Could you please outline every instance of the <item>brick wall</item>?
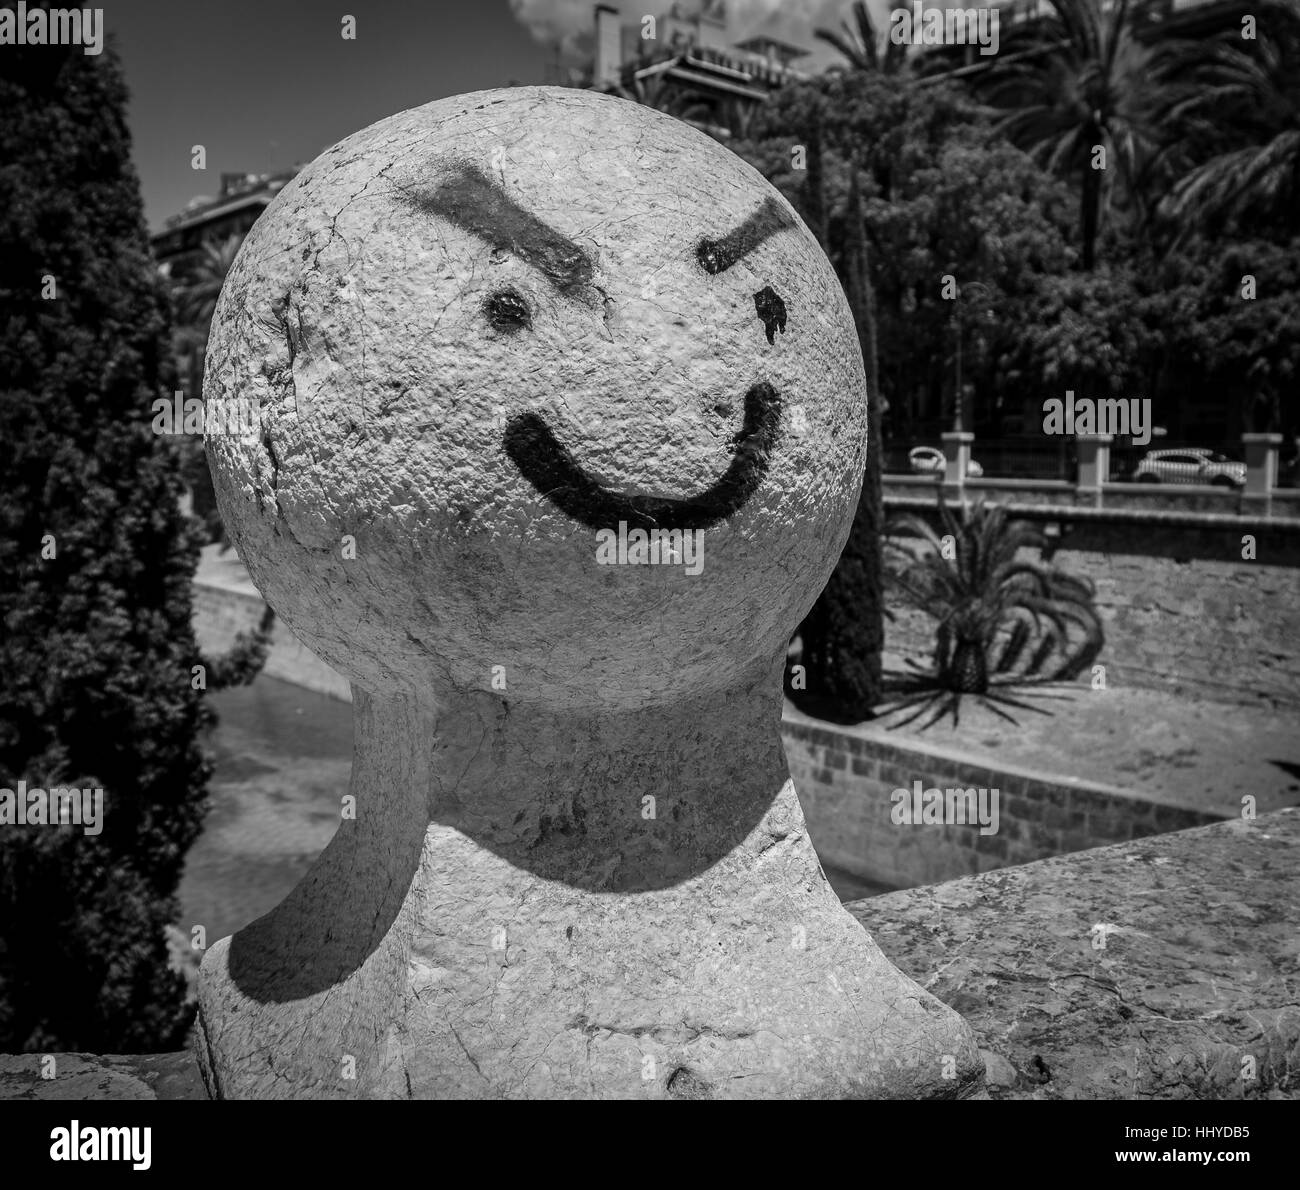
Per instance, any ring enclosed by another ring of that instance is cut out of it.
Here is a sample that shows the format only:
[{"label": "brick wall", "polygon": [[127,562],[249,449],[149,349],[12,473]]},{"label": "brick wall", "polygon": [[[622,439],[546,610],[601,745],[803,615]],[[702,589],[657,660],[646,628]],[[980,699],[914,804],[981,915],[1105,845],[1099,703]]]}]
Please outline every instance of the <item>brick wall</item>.
[{"label": "brick wall", "polygon": [[[1223,816],[1141,799],[1120,790],[1078,782],[1069,782],[1005,767],[991,768],[929,745],[924,750],[873,738],[860,728],[841,729],[788,711],[781,724],[787,758],[815,847],[824,864],[841,869],[871,883],[906,889],[1061,854],[1220,821]],[[891,819],[893,790],[910,787],[919,778],[925,787],[999,789],[999,829],[995,835],[981,835],[979,825],[896,825]]]}]

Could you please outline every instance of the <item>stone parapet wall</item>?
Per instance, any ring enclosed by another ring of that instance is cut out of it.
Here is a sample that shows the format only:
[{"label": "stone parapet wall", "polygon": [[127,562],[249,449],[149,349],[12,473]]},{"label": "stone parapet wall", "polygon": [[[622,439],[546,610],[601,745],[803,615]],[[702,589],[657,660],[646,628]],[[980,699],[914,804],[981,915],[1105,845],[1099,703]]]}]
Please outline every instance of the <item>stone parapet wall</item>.
[{"label": "stone parapet wall", "polygon": [[[1300,809],[1265,814],[1252,824],[1237,820],[1056,858],[864,900],[848,905],[893,963],[968,1020],[984,1053],[989,1093],[995,1099],[1289,1099],[1300,1097],[1300,1014],[1293,991]],[[0,1099],[92,1100],[203,1098],[202,1082],[191,1053],[138,1056],[54,1055],[53,1077],[42,1078],[43,1054],[0,1055]]]},{"label": "stone parapet wall", "polygon": [[[1100,507],[1108,512],[1192,512],[1220,516],[1240,515],[1283,519],[1300,517],[1300,488],[1274,488],[1265,501],[1244,491],[1212,486],[1107,482],[1100,492]],[[1058,480],[984,477],[967,479],[963,485],[968,498],[1083,511],[1098,511],[1097,493],[1078,488],[1073,482]],[[941,484],[933,475],[887,474],[883,476],[883,489],[886,501],[920,499],[931,505]]]},{"label": "stone parapet wall", "polygon": [[1300,1098],[1300,1011],[1295,992],[1295,923],[1300,912],[1300,809],[1290,807],[1247,822],[1238,819],[872,898],[848,905],[893,963],[966,1018],[984,1052],[989,1092],[993,1098],[1026,1099],[1258,1100]]}]

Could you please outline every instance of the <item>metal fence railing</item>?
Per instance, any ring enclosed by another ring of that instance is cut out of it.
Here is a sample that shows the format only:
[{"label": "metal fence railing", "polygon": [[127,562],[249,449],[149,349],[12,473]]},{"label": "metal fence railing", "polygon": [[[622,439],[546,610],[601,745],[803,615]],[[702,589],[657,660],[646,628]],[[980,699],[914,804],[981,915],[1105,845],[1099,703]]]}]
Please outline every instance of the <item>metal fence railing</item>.
[{"label": "metal fence railing", "polygon": [[1077,452],[1073,438],[1038,436],[1031,437],[990,439],[977,439],[972,445],[972,458],[980,464],[985,477],[1064,481],[1074,482],[1077,469]]}]

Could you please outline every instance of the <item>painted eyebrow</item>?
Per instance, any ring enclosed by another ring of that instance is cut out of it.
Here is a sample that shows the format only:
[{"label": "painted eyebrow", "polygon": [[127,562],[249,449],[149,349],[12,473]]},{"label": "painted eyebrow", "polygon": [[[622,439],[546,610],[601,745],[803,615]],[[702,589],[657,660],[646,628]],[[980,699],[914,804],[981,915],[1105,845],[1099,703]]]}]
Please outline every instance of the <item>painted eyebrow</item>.
[{"label": "painted eyebrow", "polygon": [[554,286],[564,293],[589,284],[594,274],[594,262],[584,249],[518,204],[501,187],[472,164],[460,164],[433,191],[412,194],[411,200],[418,209],[437,216],[470,233],[494,248],[510,251],[543,273]]},{"label": "painted eyebrow", "polygon": [[731,267],[776,233],[796,225],[789,214],[772,196],[766,196],[757,210],[752,213],[737,227],[719,239],[701,239],[696,250],[697,261],[708,273],[716,275]]}]

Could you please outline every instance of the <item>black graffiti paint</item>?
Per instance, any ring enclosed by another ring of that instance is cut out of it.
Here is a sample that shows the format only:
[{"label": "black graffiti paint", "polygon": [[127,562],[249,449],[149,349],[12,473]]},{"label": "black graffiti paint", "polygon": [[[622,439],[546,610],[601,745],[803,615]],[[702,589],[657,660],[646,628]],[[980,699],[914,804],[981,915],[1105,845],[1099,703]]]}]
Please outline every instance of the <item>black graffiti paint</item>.
[{"label": "black graffiti paint", "polygon": [[489,321],[496,329],[506,332],[531,327],[531,312],[525,299],[515,289],[505,289],[496,292],[489,297],[484,306],[485,313]]},{"label": "black graffiti paint", "polygon": [[777,232],[794,226],[791,216],[776,200],[768,195],[756,211],[746,218],[742,224],[718,240],[702,239],[697,247],[696,254],[699,264],[711,275],[719,274],[732,266]]},{"label": "black graffiti paint", "polygon": [[732,440],[734,456],[724,475],[699,494],[678,500],[609,492],[578,464],[539,414],[530,412],[511,417],[504,434],[504,449],[521,474],[542,495],[572,519],[592,528],[615,528],[621,520],[631,528],[707,529],[735,514],[749,500],[766,475],[769,457],[778,437],[781,409],[780,395],[767,382],[754,385],[745,396],[743,425]]},{"label": "black graffiti paint", "polygon": [[773,344],[776,331],[785,332],[787,317],[786,305],[769,284],[753,295],[758,316],[763,322],[768,343]]},{"label": "black graffiti paint", "polygon": [[411,193],[410,200],[418,209],[437,216],[470,233],[495,249],[509,251],[539,270],[562,293],[589,285],[595,273],[595,263],[584,249],[515,202],[501,187],[470,163],[457,163],[455,167],[432,191]]}]

